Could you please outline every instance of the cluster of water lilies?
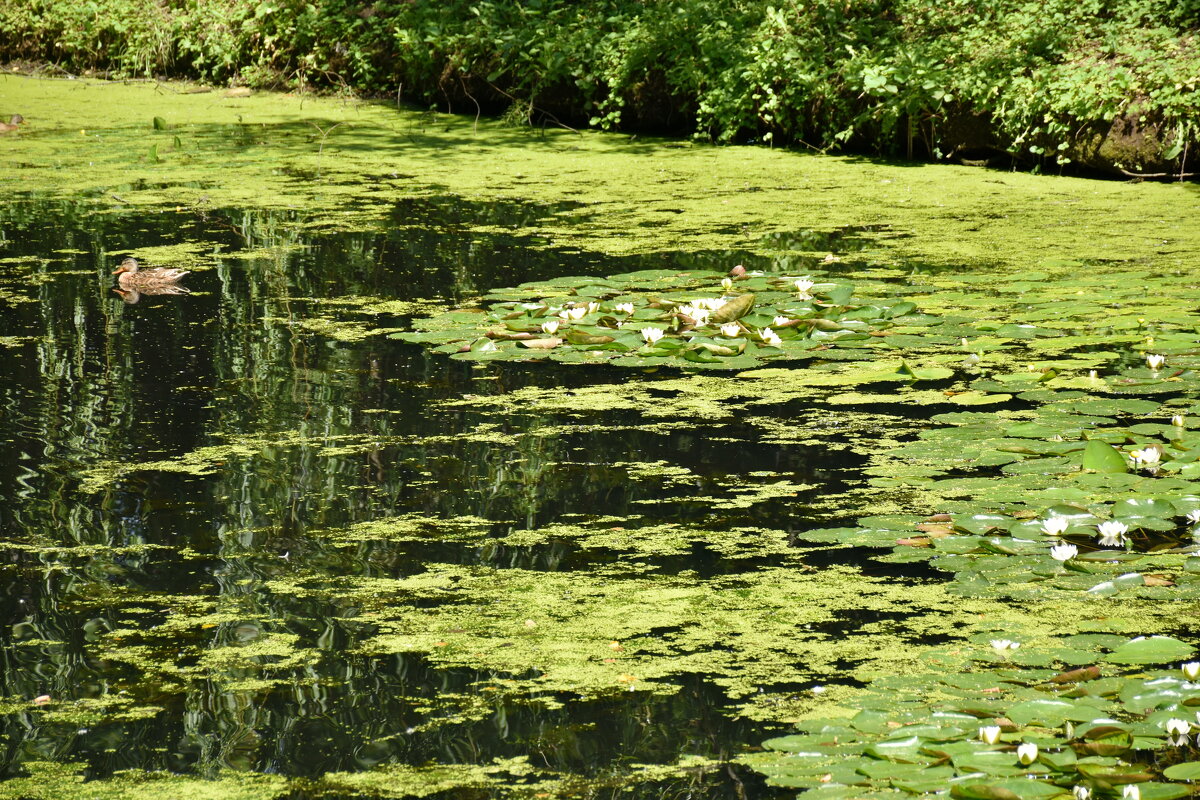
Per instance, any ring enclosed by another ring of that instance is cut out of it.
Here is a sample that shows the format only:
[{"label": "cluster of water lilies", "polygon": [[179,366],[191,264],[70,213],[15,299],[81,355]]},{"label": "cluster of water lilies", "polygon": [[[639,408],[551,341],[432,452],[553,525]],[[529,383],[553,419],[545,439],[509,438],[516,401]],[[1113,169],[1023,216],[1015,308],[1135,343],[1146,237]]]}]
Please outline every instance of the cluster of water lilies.
[{"label": "cluster of water lilies", "polygon": [[1032,764],[1037,760],[1038,752],[1038,746],[1033,743],[1026,742],[1018,746],[1017,751],[1018,762],[1023,766],[1028,766]]},{"label": "cluster of water lilies", "polygon": [[885,297],[856,302],[852,284],[809,276],[781,275],[750,271],[739,265],[722,278],[710,272],[672,269],[645,270],[600,278],[583,276],[561,278],[494,290],[483,299],[483,307],[453,309],[413,323],[413,330],[394,334],[394,338],[425,344],[456,359],[493,361],[534,359],[585,364],[607,362],[633,367],[662,362],[720,369],[744,369],[768,360],[804,359],[833,347],[868,348],[877,345],[880,330],[906,325],[933,328],[942,320],[919,312],[912,301]]},{"label": "cluster of water lilies", "polygon": [[[1132,544],[1129,535],[1130,527],[1119,520],[1106,520],[1095,525],[1097,543],[1100,547],[1113,548],[1128,548]],[[1041,521],[1039,531],[1048,537],[1055,538],[1060,537],[1067,532],[1071,524],[1067,517],[1052,514],[1047,518]],[[1066,562],[1075,558],[1080,551],[1076,545],[1064,541],[1050,547],[1050,556],[1057,561]],[[1186,520],[1192,527],[1192,536],[1195,541],[1200,542],[1200,509],[1193,509],[1186,514]]]},{"label": "cluster of water lilies", "polygon": [[[1192,728],[1200,728],[1200,712],[1197,712],[1195,724],[1183,718],[1172,717],[1162,724],[1165,730],[1168,744],[1177,747],[1187,747],[1192,741]],[[1038,760],[1039,750],[1037,743],[1023,742],[1016,747],[1016,759],[1021,766],[1030,766]],[[987,745],[998,745],[1001,741],[1003,730],[1000,725],[985,725],[978,728],[978,738]],[[1180,665],[1180,670],[1187,681],[1194,681],[1200,678],[1200,662],[1192,661]],[[1019,648],[1020,644],[1016,641],[1005,639],[995,639],[990,642],[992,648],[998,653],[1003,654]],[[1083,785],[1076,785],[1072,791],[1074,797],[1085,800],[1091,797],[1091,789]],[[1137,800],[1141,795],[1136,784],[1129,784],[1124,788],[1122,797]],[[1196,741],[1200,745],[1200,736]]]},{"label": "cluster of water lilies", "polygon": [[[1105,547],[1122,547],[1128,544],[1127,534],[1129,530],[1128,526],[1118,520],[1107,520],[1096,525],[1098,544]],[[1039,530],[1048,537],[1060,537],[1071,525],[1066,517],[1052,515],[1043,521]],[[1075,557],[1078,553],[1078,548],[1074,545],[1063,543],[1051,547],[1051,556],[1056,560],[1065,562]],[[1188,517],[1191,521],[1194,515],[1200,515],[1200,512],[1194,511],[1189,513]]]},{"label": "cluster of water lilies", "polygon": [[[897,775],[911,795],[931,796],[947,785],[955,789],[950,796],[965,798],[1074,798],[1081,800],[1176,798],[1190,795],[1186,782],[1200,778],[1200,761],[1190,761],[1200,730],[1200,714],[1193,718],[1200,695],[1200,667],[1193,644],[1168,636],[1143,636],[1121,641],[1078,634],[1067,641],[1048,631],[1011,620],[1003,638],[983,639],[990,652],[969,656],[959,642],[935,652],[935,673],[894,679],[849,705],[863,713],[800,722],[797,734],[767,741],[770,752],[753,759],[753,766],[782,783],[809,790],[845,784],[845,796],[861,797],[895,794]],[[1145,764],[1144,751],[1169,748],[1165,766]],[[969,662],[1003,661],[999,672],[980,671]],[[1045,667],[1059,661],[1069,668],[1052,676]],[[1083,650],[1108,651],[1087,658]],[[1175,665],[1174,669],[1155,669],[1152,664]]]},{"label": "cluster of water lilies", "polygon": [[[781,347],[784,339],[771,326],[778,328],[792,325],[797,318],[783,314],[775,314],[770,325],[756,328],[737,320],[753,307],[753,303],[739,301],[749,296],[734,293],[735,281],[727,276],[720,281],[724,294],[719,297],[696,297],[679,304],[671,304],[669,326],[648,325],[637,330],[646,346],[654,346],[666,337],[671,329],[716,335],[730,340],[749,335],[771,347]],[[607,306],[598,301],[570,302],[561,306],[542,307],[537,304],[524,304],[525,309],[552,315],[557,317],[540,324],[541,333],[551,336],[558,334],[565,325],[582,321],[589,315],[598,312],[609,312],[623,316],[610,322],[612,329],[622,330],[634,315],[636,308],[633,302],[619,302]],[[791,281],[801,300],[810,301],[815,299],[811,292],[818,285],[807,276]],[[713,320],[714,313],[725,309],[717,322]],[[730,305],[736,301],[740,307],[731,310]]]}]

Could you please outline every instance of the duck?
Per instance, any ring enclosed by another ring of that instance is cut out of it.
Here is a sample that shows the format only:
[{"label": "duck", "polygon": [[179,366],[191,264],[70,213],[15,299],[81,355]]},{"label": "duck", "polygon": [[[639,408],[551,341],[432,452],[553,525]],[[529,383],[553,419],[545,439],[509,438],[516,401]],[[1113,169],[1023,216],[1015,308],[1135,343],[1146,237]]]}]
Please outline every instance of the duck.
[{"label": "duck", "polygon": [[[190,271],[173,268],[153,268],[141,270],[138,261],[131,257],[126,257],[112,274],[118,275],[118,284],[124,291],[139,290],[144,293],[186,293],[186,289],[174,285],[184,276]],[[154,292],[156,289],[174,289],[179,291]]]},{"label": "duck", "polygon": [[24,118],[19,114],[13,114],[8,123],[0,122],[0,132],[8,132],[17,130],[20,124],[24,122]]}]

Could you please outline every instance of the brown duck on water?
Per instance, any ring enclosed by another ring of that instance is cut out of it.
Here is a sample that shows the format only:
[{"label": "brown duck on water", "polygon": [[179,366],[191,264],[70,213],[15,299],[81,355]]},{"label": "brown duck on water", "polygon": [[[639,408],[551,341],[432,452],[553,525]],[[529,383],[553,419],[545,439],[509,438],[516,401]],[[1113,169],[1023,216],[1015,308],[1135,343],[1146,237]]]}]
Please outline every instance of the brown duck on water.
[{"label": "brown duck on water", "polygon": [[13,114],[8,123],[0,122],[0,132],[10,132],[18,129],[20,124],[24,122],[24,118],[19,114]]},{"label": "brown duck on water", "polygon": [[[145,294],[172,293],[187,293],[187,290],[176,285],[181,278],[190,272],[174,268],[158,268],[140,269],[138,261],[131,257],[126,257],[112,274],[117,275],[120,288],[127,291],[138,290]],[[174,291],[153,291],[170,289]]]}]

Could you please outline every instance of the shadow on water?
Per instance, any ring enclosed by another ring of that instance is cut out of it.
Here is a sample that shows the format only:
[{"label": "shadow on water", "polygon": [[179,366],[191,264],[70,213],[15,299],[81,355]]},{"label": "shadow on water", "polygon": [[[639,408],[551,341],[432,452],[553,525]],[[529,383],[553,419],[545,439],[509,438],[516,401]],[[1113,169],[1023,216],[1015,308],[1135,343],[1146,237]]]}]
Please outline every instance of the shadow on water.
[{"label": "shadow on water", "polygon": [[[673,696],[626,692],[588,701],[562,694],[551,703],[501,686],[496,675],[432,667],[414,654],[375,659],[353,654],[369,624],[346,622],[347,609],[320,599],[265,600],[260,585],[299,574],[328,578],[416,576],[430,563],[577,573],[619,563],[629,554],[557,536],[522,546],[498,541],[504,534],[611,515],[713,531],[736,528],[803,529],[808,493],[843,491],[864,459],[848,450],[760,443],[755,428],[732,419],[654,428],[638,412],[596,410],[580,428],[577,414],[529,409],[489,412],[443,409],[438,402],[480,392],[479,371],[378,335],[337,340],[312,327],[317,318],[385,326],[404,322],[409,311],[324,311],[329,298],[459,301],[494,287],[574,273],[605,274],[659,267],[727,271],[733,262],[768,269],[772,261],[745,253],[652,254],[629,259],[555,250],[524,231],[540,218],[579,207],[469,203],[449,197],[401,203],[378,232],[302,236],[287,218],[210,209],[148,214],[95,213],[91,204],[15,202],[0,209],[0,325],[6,357],[0,360],[0,529],[8,541],[0,606],[3,616],[4,696],[24,701],[44,693],[85,710],[31,722],[24,710],[1,717],[0,746],[9,776],[36,759],[86,761],[94,778],[132,767],[207,774],[221,765],[304,777],[394,763],[474,763],[527,754],[534,766],[591,781],[631,763],[673,763],[687,753],[726,759],[775,728],[730,717],[725,691],[701,674],[680,674]],[[209,648],[231,641],[253,646],[268,623],[316,645],[320,664],[291,668],[292,682],[255,685],[248,669],[240,689],[194,685],[191,670]],[[113,293],[112,270],[120,255],[170,247],[191,270],[188,296],[146,296],[132,306]],[[475,539],[364,540],[353,547],[325,540],[324,532],[406,515],[477,519],[482,531]],[[640,558],[641,574],[734,576],[770,565],[760,557],[732,558],[697,541],[677,554]],[[625,372],[519,365],[492,370],[488,393],[629,381]],[[755,776],[731,767],[711,774],[687,793],[694,797],[770,796]],[[780,237],[778,249],[866,251],[879,229]],[[161,629],[181,619],[176,638],[110,659],[96,654],[129,631]],[[810,486],[713,511],[712,504],[780,479]],[[663,784],[611,789],[623,797],[663,796]],[[658,461],[676,471],[671,481],[655,472]],[[842,549],[833,561],[870,556]],[[730,486],[730,476],[761,475]]]}]

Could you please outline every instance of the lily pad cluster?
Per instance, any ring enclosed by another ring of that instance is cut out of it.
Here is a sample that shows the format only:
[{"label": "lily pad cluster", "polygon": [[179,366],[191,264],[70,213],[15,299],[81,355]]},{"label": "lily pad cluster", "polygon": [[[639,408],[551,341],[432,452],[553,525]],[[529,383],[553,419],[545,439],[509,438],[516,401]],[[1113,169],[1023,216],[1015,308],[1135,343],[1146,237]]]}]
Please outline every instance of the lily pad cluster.
[{"label": "lily pad cluster", "polygon": [[898,539],[899,549],[928,548],[936,568],[954,572],[959,590],[970,594],[1035,596],[1049,589],[1084,592],[1101,597],[1135,590],[1141,595],[1163,599],[1187,597],[1200,598],[1200,497],[1191,495],[1172,499],[1137,497],[1089,508],[1066,504],[1054,505],[1038,515],[1026,510],[1011,514],[982,513],[954,515],[938,515],[918,525],[918,535]]},{"label": "lily pad cluster", "polygon": [[924,329],[940,321],[918,312],[915,303],[907,300],[855,298],[853,285],[840,281],[739,271],[723,280],[710,271],[648,270],[606,277],[572,277],[525,284],[517,288],[496,291],[485,297],[483,309],[459,309],[413,322],[414,332],[397,334],[395,338],[433,345],[433,351],[472,361],[550,360],[571,363],[604,363],[640,367],[664,364],[742,370],[770,359],[806,359],[819,349],[869,347],[890,333]]},{"label": "lily pad cluster", "polygon": [[775,785],[810,790],[803,795],[824,798],[861,798],[950,791],[948,796],[970,800],[1039,800],[1043,798],[1134,798],[1160,800],[1192,796],[1200,773],[1196,736],[1200,728],[1200,663],[1188,661],[1196,652],[1190,644],[1165,636],[1127,638],[1107,632],[1084,632],[1032,647],[1015,640],[978,638],[973,647],[932,650],[923,656],[928,673],[883,678],[838,709],[843,715],[804,720],[798,733],[766,741],[768,751],[743,757]]}]

